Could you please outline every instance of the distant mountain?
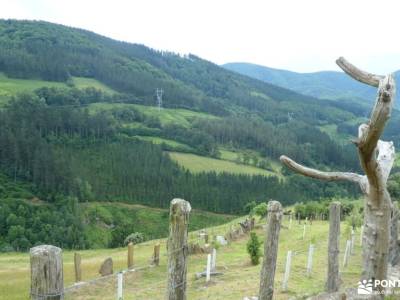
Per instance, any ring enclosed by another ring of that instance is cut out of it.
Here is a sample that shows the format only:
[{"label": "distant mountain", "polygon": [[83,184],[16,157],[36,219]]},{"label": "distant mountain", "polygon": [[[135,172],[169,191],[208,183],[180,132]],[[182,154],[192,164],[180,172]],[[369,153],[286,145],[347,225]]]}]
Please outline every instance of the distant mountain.
[{"label": "distant mountain", "polygon": [[[374,101],[375,97],[376,89],[365,85],[354,80],[342,72],[329,71],[325,71],[310,73],[300,73],[284,70],[271,68],[249,63],[228,63],[223,65],[224,68],[268,83],[276,85],[307,95],[324,99],[346,99]],[[395,72],[396,81],[400,83],[400,71]],[[400,107],[399,100],[395,106]]]}]

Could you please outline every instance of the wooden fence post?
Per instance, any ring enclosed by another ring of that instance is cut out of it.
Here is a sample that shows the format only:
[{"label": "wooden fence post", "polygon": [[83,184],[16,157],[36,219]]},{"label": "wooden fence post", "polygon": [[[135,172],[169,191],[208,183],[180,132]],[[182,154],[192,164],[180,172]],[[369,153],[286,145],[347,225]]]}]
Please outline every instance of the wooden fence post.
[{"label": "wooden fence post", "polygon": [[311,276],[312,266],[313,257],[314,249],[314,245],[312,244],[310,244],[309,248],[307,264],[307,276]]},{"label": "wooden fence post", "polygon": [[290,273],[291,265],[292,251],[288,251],[287,256],[285,270],[284,277],[282,285],[282,289],[285,293],[288,289],[288,284]]},{"label": "wooden fence post", "polygon": [[347,240],[346,242],[346,246],[344,254],[343,263],[343,267],[347,267],[348,265],[349,258],[351,253],[351,240]]},{"label": "wooden fence post", "polygon": [[187,261],[188,251],[187,247],[188,237],[188,230],[189,216],[191,209],[190,203],[182,199],[172,199],[170,207],[170,215],[169,236],[167,244],[168,255],[167,282],[167,300],[186,300],[186,289]]},{"label": "wooden fence post", "polygon": [[337,292],[339,289],[339,249],[340,227],[340,202],[333,202],[330,204],[329,223],[330,221],[329,230],[328,258],[328,266],[327,277],[326,290],[328,293]]},{"label": "wooden fence post", "polygon": [[303,225],[303,230],[302,239],[304,240],[305,239],[306,229],[306,224]]},{"label": "wooden fence post", "polygon": [[127,264],[128,269],[132,269],[134,265],[134,246],[132,242],[131,241],[128,245]]},{"label": "wooden fence post", "polygon": [[160,245],[159,243],[154,246],[153,261],[153,265],[155,266],[159,266],[160,258]]},{"label": "wooden fence post", "polygon": [[52,300],[60,300],[64,299],[63,270],[62,253],[62,249],[49,245],[42,245],[30,249],[31,282],[31,299],[36,300],[41,300],[45,299]]},{"label": "wooden fence post", "polygon": [[279,234],[281,226],[282,216],[282,208],[281,204],[277,201],[270,201],[268,204],[268,210],[266,231],[265,232],[266,236],[264,244],[264,255],[262,267],[260,277],[260,281],[259,300],[270,300],[273,298],[274,284],[274,280],[276,268],[277,255],[278,251]]},{"label": "wooden fence post", "polygon": [[290,214],[289,224],[288,228],[290,231],[292,224],[292,214]]},{"label": "wooden fence post", "polygon": [[79,253],[74,253],[74,260],[75,278],[75,282],[81,282],[82,280],[81,262],[81,257]]}]

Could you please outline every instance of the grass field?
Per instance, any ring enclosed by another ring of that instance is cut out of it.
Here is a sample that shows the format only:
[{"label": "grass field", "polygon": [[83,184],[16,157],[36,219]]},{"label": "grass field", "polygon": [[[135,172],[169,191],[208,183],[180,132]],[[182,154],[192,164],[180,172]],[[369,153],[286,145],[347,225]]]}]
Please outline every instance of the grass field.
[{"label": "grass field", "polygon": [[[278,261],[275,279],[275,293],[276,299],[288,299],[294,296],[302,296],[314,294],[323,291],[326,278],[328,222],[322,221],[317,221],[307,227],[305,239],[302,239],[303,225],[293,221],[291,229],[288,229],[288,221],[284,219],[284,225],[281,231],[279,245]],[[246,249],[248,236],[244,236],[226,246],[219,247],[217,257],[217,270],[223,272],[223,276],[213,277],[210,283],[206,284],[204,278],[196,280],[194,274],[204,270],[206,261],[206,254],[189,256],[187,291],[187,299],[241,299],[245,296],[254,296],[258,294],[259,283],[260,265],[251,266]],[[161,246],[160,267],[147,267],[156,241],[135,245],[134,256],[136,271],[125,273],[124,290],[124,300],[141,299],[164,299],[166,282],[166,257],[165,240],[160,240]],[[29,264],[29,255],[25,253],[0,254],[0,300],[21,300],[28,299],[30,281]],[[114,271],[126,269],[126,248],[110,249],[79,251],[82,257],[83,281],[99,277],[98,270],[101,263],[105,258],[112,257],[114,262]],[[116,286],[115,275],[90,285],[83,286],[76,290],[67,292],[66,299],[86,300],[93,299],[116,299]],[[346,238],[345,233],[348,224],[342,223],[341,228],[340,263],[342,287],[356,287],[361,267],[361,249],[357,241],[354,255],[350,257],[349,267],[342,267],[342,257]],[[74,280],[73,269],[73,251],[64,251],[64,281],[66,287],[71,286]],[[294,250],[291,272],[287,292],[283,292],[281,287],[287,250]],[[306,277],[307,250],[310,243],[315,243],[315,248],[312,273],[310,277]],[[210,235],[223,234],[236,222],[212,228],[208,230]],[[255,231],[261,240],[263,240],[263,231],[260,225]],[[190,233],[189,240],[197,240],[199,236],[195,233]]]},{"label": "grass field", "polygon": [[170,157],[181,165],[185,168],[193,172],[208,172],[213,171],[218,173],[227,172],[227,173],[255,175],[274,176],[278,174],[263,169],[251,166],[242,164],[238,164],[234,162],[223,160],[206,157],[193,154],[182,153],[176,152],[169,152]]},{"label": "grass field", "polygon": [[[42,80],[26,79],[17,79],[8,77],[2,73],[0,73],[0,103],[5,101],[15,94],[26,92],[30,92],[42,87],[49,87],[68,88],[68,85],[62,82],[46,81]],[[72,81],[75,87],[80,88],[94,87],[108,93],[115,93],[115,91],[98,81],[94,79],[89,78],[77,77],[73,77]]]},{"label": "grass field", "polygon": [[193,151],[193,149],[189,146],[185,144],[172,140],[158,137],[152,136],[135,136],[135,137],[145,141],[147,141],[151,142],[155,144],[163,144],[163,143],[170,146],[174,148],[186,149],[188,151]]},{"label": "grass field", "polygon": [[193,111],[184,109],[169,109],[165,108],[159,111],[157,107],[134,104],[122,103],[95,103],[89,106],[90,112],[94,113],[119,107],[133,107],[143,113],[143,114],[159,118],[162,125],[173,124],[181,125],[189,128],[194,119],[199,118],[217,118],[217,117],[206,113],[198,112]]}]

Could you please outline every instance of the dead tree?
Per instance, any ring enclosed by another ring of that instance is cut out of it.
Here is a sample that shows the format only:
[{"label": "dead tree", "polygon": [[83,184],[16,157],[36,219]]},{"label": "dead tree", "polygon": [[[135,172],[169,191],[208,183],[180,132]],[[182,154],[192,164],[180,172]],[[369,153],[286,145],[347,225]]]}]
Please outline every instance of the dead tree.
[{"label": "dead tree", "polygon": [[361,82],[379,88],[375,104],[367,123],[359,125],[358,138],[352,142],[357,146],[360,163],[365,175],[343,172],[324,172],[302,166],[284,155],[279,158],[289,168],[305,176],[328,181],[339,180],[347,180],[358,184],[365,197],[364,213],[363,266],[362,279],[386,279],[388,264],[388,253],[390,241],[390,226],[392,203],[386,185],[395,157],[395,150],[392,142],[381,141],[380,137],[391,114],[393,102],[395,98],[395,82],[392,74],[385,76],[371,74],[358,69],[341,57],[336,62],[343,71],[353,78]]}]

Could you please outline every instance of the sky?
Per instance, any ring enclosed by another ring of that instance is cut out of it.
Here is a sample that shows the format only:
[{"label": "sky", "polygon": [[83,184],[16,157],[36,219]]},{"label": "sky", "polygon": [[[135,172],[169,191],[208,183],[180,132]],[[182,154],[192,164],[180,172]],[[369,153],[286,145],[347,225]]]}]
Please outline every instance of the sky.
[{"label": "sky", "polygon": [[311,72],[325,70],[339,70],[334,61],[340,56],[346,57],[350,62],[367,71],[379,74],[389,73],[400,69],[400,46],[399,29],[400,1],[390,0],[246,0],[107,0],[0,0],[0,18],[43,20],[86,29],[115,39],[142,44],[160,50],[166,50],[184,54],[191,53],[218,64],[230,62],[247,62],[300,72]]}]

